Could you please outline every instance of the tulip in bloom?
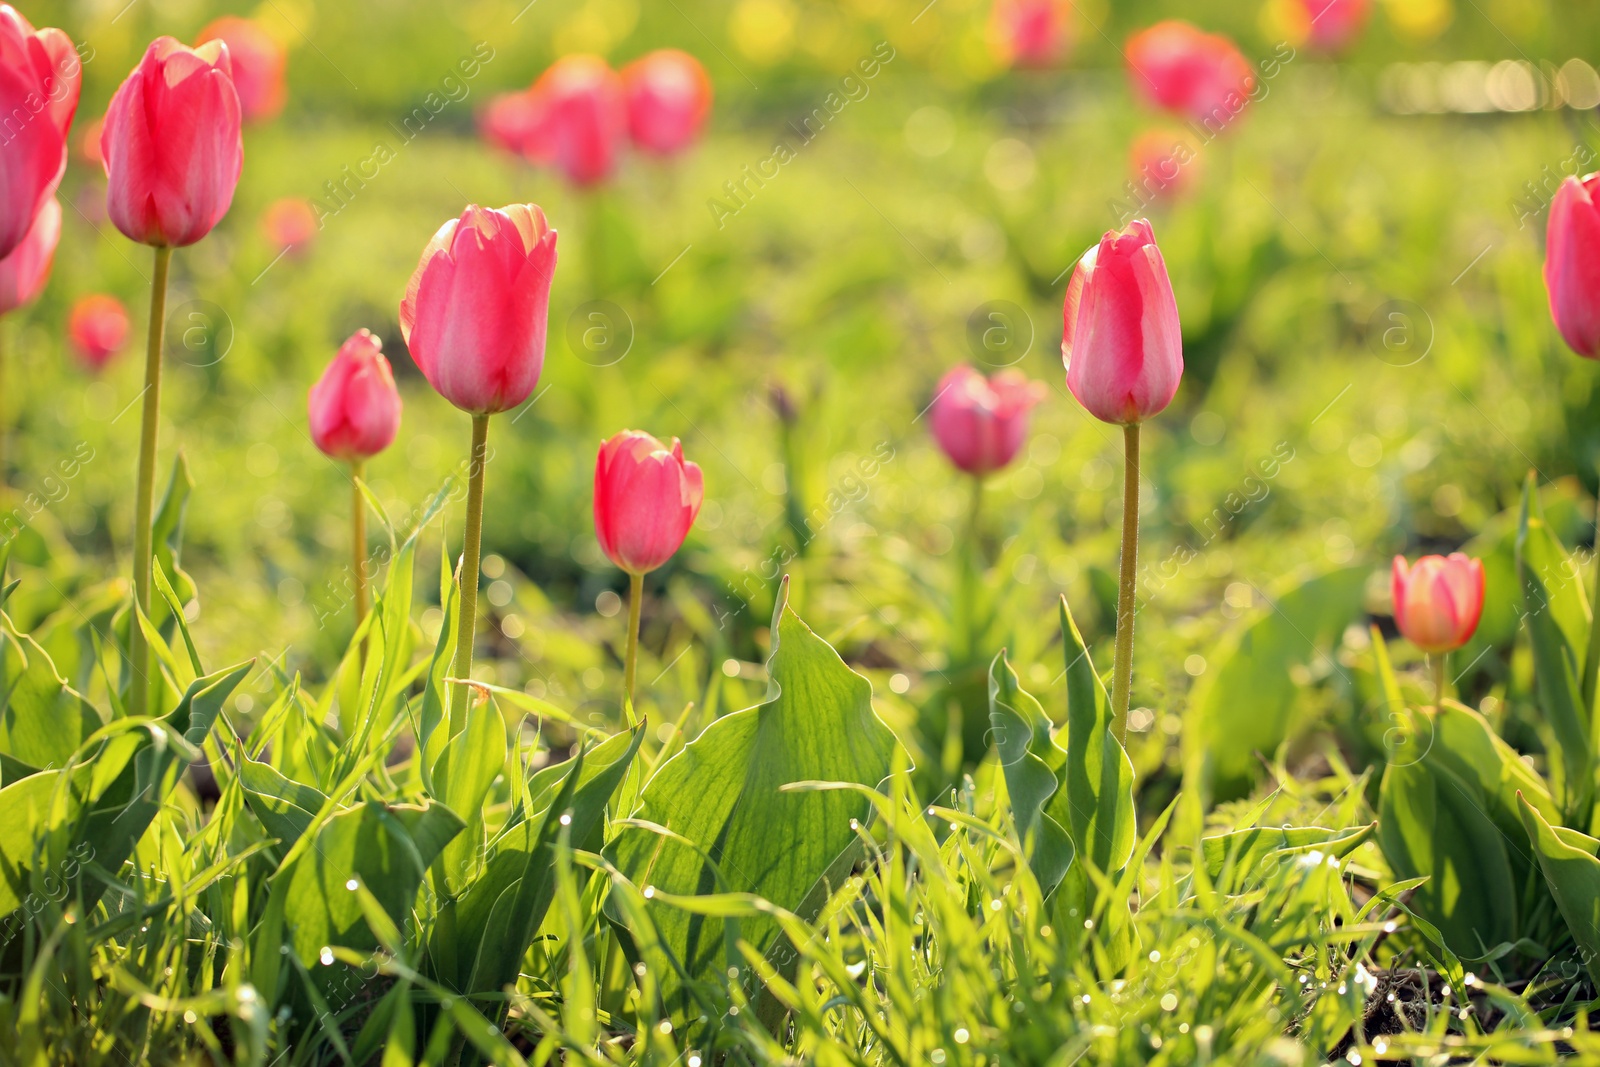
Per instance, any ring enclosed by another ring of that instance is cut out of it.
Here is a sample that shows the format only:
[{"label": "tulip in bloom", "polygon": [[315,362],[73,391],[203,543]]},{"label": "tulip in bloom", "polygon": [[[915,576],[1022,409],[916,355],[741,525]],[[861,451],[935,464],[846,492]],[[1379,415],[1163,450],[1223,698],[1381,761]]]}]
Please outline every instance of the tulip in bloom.
[{"label": "tulip in bloom", "polygon": [[1191,188],[1197,176],[1200,165],[1198,152],[1187,134],[1163,130],[1149,130],[1137,135],[1130,148],[1129,166],[1134,187],[1147,201],[1180,197]]},{"label": "tulip in bloom", "polygon": [[1014,66],[1039,68],[1053,66],[1062,59],[1072,43],[1070,10],[1062,0],[996,0],[991,11],[989,31],[992,47],[1001,60]]},{"label": "tulip in bloom", "polygon": [[360,329],[345,342],[308,395],[309,426],[314,443],[328,456],[347,462],[362,460],[375,456],[392,444],[400,425],[402,404],[388,361],[381,351],[381,340],[366,329]]},{"label": "tulip in bloom", "polygon": [[625,96],[629,132],[634,144],[644,151],[664,156],[674,154],[688,147],[699,135],[709,114],[712,100],[712,86],[703,66],[691,54],[675,49],[663,49],[649,53],[625,67],[621,73]]},{"label": "tulip in bloom", "polygon": [[678,550],[694,522],[704,497],[702,472],[698,465],[684,460],[680,441],[674,437],[670,449],[648,433],[625,430],[602,443],[596,462],[594,512],[597,536],[604,552],[619,568],[638,576],[660,567]]},{"label": "tulip in bloom", "polygon": [[242,167],[241,113],[226,44],[211,40],[192,50],[169,36],[151,43],[140,63],[114,95],[106,115],[101,147],[108,179],[108,214],[119,230],[134,241],[158,247],[181,247],[200,241],[229,209]]},{"label": "tulip in bloom", "polygon": [[261,218],[261,232],[271,246],[292,256],[296,256],[306,251],[315,239],[320,227],[315,209],[309,201],[299,198],[284,198],[270,204]]},{"label": "tulip in bloom", "polygon": [[1208,34],[1183,21],[1169,20],[1157,24],[1130,37],[1125,49],[1128,71],[1135,91],[1154,106],[1202,124],[1218,133],[1235,119],[1247,104],[1256,80],[1251,65],[1229,39],[1220,35]]},{"label": "tulip in bloom", "polygon": [[980,477],[1003,468],[1014,459],[1027,435],[1031,409],[1044,397],[1043,383],[1028,380],[1019,370],[1007,369],[990,380],[964,364],[949,371],[941,381],[929,415],[932,432],[941,449],[958,469]]},{"label": "tulip in bloom", "polygon": [[495,95],[480,114],[478,120],[480,133],[488,143],[520,158],[526,151],[537,124],[539,107],[528,90]]},{"label": "tulip in bloom", "polygon": [[48,279],[60,235],[62,212],[58,199],[51,197],[37,214],[31,227],[20,244],[0,262],[0,314],[7,313],[33,301],[43,289]]},{"label": "tulip in bloom", "polygon": [[627,127],[627,107],[621,78],[598,55],[566,55],[545,71],[530,91],[536,115],[523,149],[533,162],[558,168],[574,184],[584,188],[606,181],[615,170]]},{"label": "tulip in bloom", "polygon": [[1064,301],[1064,333],[1062,348],[1068,388],[1092,415],[1108,423],[1136,424],[1162,411],[1174,396],[1183,372],[1182,338],[1175,297],[1149,222],[1140,218],[1121,231],[1109,232],[1079,260]]},{"label": "tulip in bloom", "polygon": [[92,371],[99,371],[127,342],[131,326],[127,311],[119,300],[109,294],[90,294],[81,298],[73,305],[68,318],[67,333],[72,346],[84,364]]},{"label": "tulip in bloom", "polygon": [[1301,18],[1301,39],[1308,41],[1313,48],[1325,52],[1337,52],[1348,46],[1359,36],[1370,14],[1371,0],[1299,0],[1298,11]]},{"label": "tulip in bloom", "polygon": [[1484,597],[1484,572],[1482,562],[1459,552],[1446,557],[1435,555],[1424,556],[1408,568],[1404,557],[1396,556],[1393,562],[1392,585],[1395,619],[1401,633],[1423,652],[1431,654],[1450,652],[1466,644],[1474,634],[1481,616]]},{"label": "tulip in bloom", "polygon": [[285,75],[287,56],[285,48],[257,22],[235,16],[224,16],[210,23],[197,37],[197,45],[213,40],[226,42],[232,65],[232,74],[238,94],[243,119],[248,122],[266,121],[281,113],[287,94]]},{"label": "tulip in bloom", "polygon": [[82,64],[68,36],[57,28],[36,30],[12,5],[0,2],[0,116],[4,116],[3,164],[0,168],[0,259],[9,256],[27,237],[61,181],[67,161],[68,131],[78,104]]},{"label": "tulip in bloom", "polygon": [[1600,174],[1592,174],[1581,180],[1569,176],[1558,189],[1549,213],[1544,277],[1548,292],[1551,314],[1564,340],[1577,354],[1593,359],[1600,358],[1600,208],[1594,200],[1600,189]]},{"label": "tulip in bloom", "polygon": [[435,390],[458,407],[473,414],[491,414],[520,405],[532,392],[542,371],[545,349],[549,292],[556,263],[556,234],[537,205],[514,205],[495,210],[469,205],[458,220],[450,220],[436,233],[424,251],[400,307],[401,330],[414,361]]}]

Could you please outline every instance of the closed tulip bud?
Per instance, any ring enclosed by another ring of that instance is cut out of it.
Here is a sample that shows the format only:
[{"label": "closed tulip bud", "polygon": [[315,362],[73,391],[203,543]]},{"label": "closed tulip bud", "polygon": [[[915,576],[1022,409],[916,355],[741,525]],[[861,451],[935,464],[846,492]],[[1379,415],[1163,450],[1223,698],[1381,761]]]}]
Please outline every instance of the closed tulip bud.
[{"label": "closed tulip bud", "polygon": [[106,115],[101,147],[108,180],[108,215],[120,231],[134,241],[158,247],[182,247],[202,240],[229,210],[242,167],[241,113],[226,44],[211,40],[192,50],[168,36],[151,43],[140,63],[114,95]]},{"label": "closed tulip bud", "polygon": [[1213,132],[1219,132],[1231,123],[1246,106],[1255,83],[1253,67],[1232,42],[1224,36],[1205,33],[1188,23],[1169,19],[1131,36],[1125,50],[1128,72],[1135,92],[1155,106],[1204,125]]},{"label": "closed tulip bud", "polygon": [[1052,66],[1060,62],[1072,44],[1070,9],[1062,0],[995,0],[990,19],[989,32],[992,49],[1003,62],[1020,67],[1041,68]]},{"label": "closed tulip bud", "polygon": [[127,342],[131,326],[128,314],[122,303],[114,297],[106,294],[90,294],[79,299],[73,306],[69,314],[67,332],[74,351],[89,370],[98,372]]},{"label": "closed tulip bud", "polygon": [[493,97],[479,115],[478,122],[481,135],[491,145],[519,157],[524,154],[538,121],[538,107],[528,91],[519,91],[499,94]]},{"label": "closed tulip bud", "polygon": [[490,414],[518,406],[531,394],[540,377],[545,351],[549,294],[556,262],[556,234],[537,205],[514,205],[495,210],[469,205],[459,219],[450,220],[437,232],[424,251],[400,307],[400,327],[414,361],[435,390],[459,408],[474,414]]},{"label": "closed tulip bud", "polygon": [[227,44],[232,67],[232,76],[238,93],[242,118],[247,122],[260,122],[273,118],[283,110],[287,94],[286,78],[287,54],[283,46],[256,21],[234,16],[224,16],[210,23],[197,37],[197,45],[213,40],[221,40]]},{"label": "closed tulip bud", "polygon": [[1163,130],[1148,130],[1137,136],[1131,146],[1129,165],[1132,183],[1144,198],[1156,201],[1181,197],[1192,187],[1201,167],[1199,154],[1188,134]]},{"label": "closed tulip bud", "polygon": [[380,453],[392,443],[400,425],[402,405],[387,358],[381,352],[381,340],[366,329],[360,329],[345,342],[308,395],[309,424],[313,441],[324,454],[348,462],[367,459]]},{"label": "closed tulip bud", "polygon": [[675,49],[663,49],[652,52],[629,64],[621,72],[626,102],[629,132],[634,144],[644,151],[660,155],[670,155],[685,149],[697,139],[709,114],[712,101],[712,85],[703,67],[691,54]]},{"label": "closed tulip bud", "polygon": [[970,366],[961,365],[948,372],[940,382],[929,415],[932,432],[941,449],[958,469],[980,477],[1006,467],[1015,457],[1027,437],[1031,410],[1044,396],[1044,385],[1027,379],[1021,372],[1010,368],[987,380]]},{"label": "closed tulip bud", "polygon": [[291,256],[298,256],[307,251],[319,232],[319,221],[314,204],[304,199],[291,197],[274,201],[262,214],[261,231],[271,247]]},{"label": "closed tulip bud", "polygon": [[36,215],[33,225],[20,243],[0,263],[0,314],[7,313],[33,301],[42,291],[48,279],[60,235],[62,211],[58,200],[52,197]]},{"label": "closed tulip bud", "polygon": [[0,259],[9,256],[25,239],[61,181],[67,161],[68,131],[78,104],[82,64],[68,36],[57,28],[36,30],[12,5],[0,2],[0,115],[6,119],[0,169]]},{"label": "closed tulip bud", "polygon": [[1600,173],[1581,179],[1567,177],[1556,193],[1549,214],[1544,274],[1552,316],[1564,340],[1577,354],[1589,358],[1600,358],[1600,208],[1593,199],[1600,190]]},{"label": "closed tulip bud", "polygon": [[693,524],[703,501],[703,480],[700,466],[684,460],[680,441],[674,437],[670,449],[648,433],[625,430],[601,444],[596,464],[594,510],[597,537],[604,552],[618,567],[632,574],[644,574],[661,566],[678,550]]},{"label": "closed tulip bud", "polygon": [[627,114],[621,78],[597,55],[569,55],[560,59],[543,73],[530,92],[536,114],[523,149],[534,163],[556,167],[576,186],[588,187],[606,181],[615,170],[627,128]]},{"label": "closed tulip bud", "polygon": [[1324,52],[1337,52],[1352,44],[1360,34],[1370,14],[1371,0],[1298,0],[1298,39],[1308,42],[1314,49]]},{"label": "closed tulip bud", "polygon": [[1068,388],[1090,413],[1103,421],[1123,425],[1141,422],[1163,410],[1174,396],[1183,372],[1182,336],[1175,299],[1165,265],[1148,221],[1140,219],[1119,232],[1110,232],[1078,262],[1065,298],[1062,351]]},{"label": "closed tulip bud", "polygon": [[1482,562],[1459,552],[1446,557],[1435,555],[1424,556],[1408,568],[1404,557],[1396,556],[1393,562],[1392,585],[1395,619],[1400,632],[1420,650],[1430,654],[1450,652],[1466,644],[1474,634],[1481,616],[1484,597],[1484,572]]}]

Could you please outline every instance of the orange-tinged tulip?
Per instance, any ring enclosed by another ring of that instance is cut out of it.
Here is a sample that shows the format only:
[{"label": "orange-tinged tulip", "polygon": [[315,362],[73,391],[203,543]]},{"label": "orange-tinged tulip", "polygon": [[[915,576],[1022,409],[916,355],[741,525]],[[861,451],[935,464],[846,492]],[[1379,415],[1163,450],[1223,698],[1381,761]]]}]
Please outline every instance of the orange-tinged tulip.
[{"label": "orange-tinged tulip", "polygon": [[6,119],[0,149],[0,259],[10,255],[23,241],[59,186],[67,161],[68,131],[78,104],[82,63],[68,36],[57,28],[36,30],[12,5],[0,2],[0,115]]},{"label": "orange-tinged tulip", "polygon": [[704,69],[695,57],[677,49],[663,49],[649,53],[626,66],[621,73],[626,99],[628,126],[633,143],[642,150],[659,155],[671,155],[683,150],[697,139],[709,114],[712,101],[712,85]]},{"label": "orange-tinged tulip", "polygon": [[704,499],[703,475],[698,465],[684,460],[680,441],[674,437],[670,448],[648,433],[625,430],[602,443],[596,462],[594,512],[597,537],[604,552],[617,566],[631,574],[644,574],[661,566],[678,550],[693,524]]},{"label": "orange-tinged tulip", "polygon": [[58,200],[52,197],[36,215],[34,223],[20,244],[0,262],[0,314],[14,310],[34,300],[40,293],[48,280],[54,256],[60,237],[62,211]]},{"label": "orange-tinged tulip", "polygon": [[1153,105],[1219,131],[1230,123],[1244,110],[1256,81],[1252,66],[1233,43],[1222,35],[1208,34],[1183,21],[1169,19],[1131,36],[1125,49],[1128,72],[1135,91]]},{"label": "orange-tinged tulip", "polygon": [[1145,131],[1137,136],[1130,147],[1129,170],[1135,187],[1149,198],[1157,200],[1182,197],[1193,185],[1201,166],[1199,153],[1187,134],[1158,129]]},{"label": "orange-tinged tulip", "polygon": [[1303,37],[1313,48],[1323,52],[1337,52],[1349,46],[1358,38],[1370,15],[1371,0],[1299,0],[1299,12],[1302,22],[1297,28],[1302,31]]},{"label": "orange-tinged tulip", "polygon": [[261,221],[262,234],[273,248],[294,256],[305,252],[314,241],[320,228],[315,207],[306,199],[290,197],[278,200],[269,205],[263,214]]},{"label": "orange-tinged tulip", "polygon": [[600,56],[581,54],[562,57],[541,75],[530,92],[535,116],[523,150],[534,163],[558,168],[574,185],[585,187],[599,184],[610,178],[616,168],[627,129],[627,111],[621,79]]},{"label": "orange-tinged tulip", "polygon": [[210,23],[197,37],[197,45],[213,40],[221,40],[227,44],[232,66],[232,74],[239,97],[242,116],[246,122],[260,122],[273,118],[282,111],[287,95],[286,76],[287,54],[283,46],[257,22],[235,16],[224,16]]},{"label": "orange-tinged tulip", "polygon": [[391,445],[400,425],[402,404],[387,358],[381,353],[381,340],[366,329],[360,329],[345,342],[308,395],[308,412],[311,435],[316,446],[328,456],[348,462],[373,457]]},{"label": "orange-tinged tulip", "polygon": [[1053,66],[1063,59],[1072,44],[1071,9],[1064,0],[995,0],[991,13],[989,31],[992,47],[1002,61],[1020,67],[1041,68]]},{"label": "orange-tinged tulip", "polygon": [[1401,633],[1419,649],[1430,654],[1450,652],[1466,644],[1474,634],[1481,616],[1484,597],[1484,574],[1482,562],[1458,552],[1447,556],[1426,555],[1409,567],[1403,557],[1397,555],[1393,562],[1392,585],[1395,619]]},{"label": "orange-tinged tulip", "polygon": [[107,294],[89,294],[79,299],[73,306],[69,314],[67,332],[73,348],[85,365],[92,371],[99,371],[116,354],[123,349],[129,337],[131,325],[127,311],[119,299]]}]

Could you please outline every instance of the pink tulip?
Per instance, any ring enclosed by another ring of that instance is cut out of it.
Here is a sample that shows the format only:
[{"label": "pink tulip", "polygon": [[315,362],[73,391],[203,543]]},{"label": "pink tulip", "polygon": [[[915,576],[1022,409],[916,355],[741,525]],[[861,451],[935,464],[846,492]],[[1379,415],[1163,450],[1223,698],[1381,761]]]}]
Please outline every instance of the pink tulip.
[{"label": "pink tulip", "polygon": [[952,368],[941,380],[929,414],[933,436],[952,463],[961,470],[979,477],[1004,468],[1013,460],[1027,436],[1031,410],[1044,396],[1044,385],[1027,379],[1019,370],[1007,369],[989,380],[967,365]]},{"label": "pink tulip", "polygon": [[1183,372],[1182,338],[1175,297],[1149,222],[1140,218],[1120,232],[1109,232],[1079,260],[1064,301],[1064,333],[1062,347],[1069,389],[1092,415],[1111,424],[1139,423],[1166,408],[1175,393]]},{"label": "pink tulip", "polygon": [[270,119],[282,112],[287,96],[286,77],[287,53],[283,46],[255,21],[234,16],[225,16],[215,20],[199,33],[196,45],[219,39],[227,44],[243,120],[254,123]]},{"label": "pink tulip", "polygon": [[606,181],[615,171],[627,126],[627,112],[621,78],[598,55],[566,55],[544,72],[530,91],[536,114],[524,150],[535,163],[556,167],[574,184],[584,188]]},{"label": "pink tulip", "polygon": [[1072,44],[1070,10],[1059,0],[995,0],[990,19],[990,37],[994,49],[1002,61],[1015,66],[1035,68],[1051,67],[1061,61]]},{"label": "pink tulip", "polygon": [[1569,176],[1559,187],[1549,213],[1544,274],[1552,317],[1565,341],[1577,353],[1588,358],[1600,358],[1600,208],[1593,199],[1600,190],[1600,174],[1593,174],[1581,180]]},{"label": "pink tulip", "polygon": [[1338,52],[1354,42],[1363,29],[1370,14],[1371,0],[1299,0],[1299,7],[1305,23],[1305,37],[1314,49],[1325,52]]},{"label": "pink tulip", "polygon": [[661,566],[678,550],[693,524],[703,501],[703,480],[700,466],[684,460],[680,441],[674,437],[670,450],[654,437],[640,431],[623,431],[602,443],[596,462],[594,508],[596,531],[602,549],[615,565],[632,574],[644,574]]},{"label": "pink tulip", "polygon": [[58,200],[52,197],[35,216],[34,223],[22,241],[0,263],[0,314],[7,313],[33,301],[40,293],[48,280],[61,229],[62,211]]},{"label": "pink tulip", "polygon": [[1191,139],[1185,134],[1164,130],[1147,130],[1137,136],[1130,147],[1129,169],[1134,186],[1152,199],[1180,198],[1192,187],[1200,168],[1200,156]]},{"label": "pink tulip", "polygon": [[516,91],[493,96],[478,118],[480,133],[486,141],[497,148],[520,157],[526,152],[530,139],[535,131],[539,115],[538,106],[529,91]]},{"label": "pink tulip", "polygon": [[697,139],[709,114],[712,101],[712,85],[703,67],[691,54],[675,49],[663,49],[649,53],[629,64],[621,73],[626,102],[629,132],[634,144],[644,151],[664,156],[674,154],[686,148]]},{"label": "pink tulip", "polygon": [[267,207],[261,218],[261,232],[272,247],[291,256],[297,256],[305,252],[314,241],[320,228],[315,208],[308,200],[290,197],[275,201]]},{"label": "pink tulip", "polygon": [[151,43],[139,65],[114,94],[106,115],[101,147],[108,179],[108,213],[119,230],[134,241],[158,247],[191,245],[203,238],[228,211],[241,172],[243,155],[239,98],[232,79],[228,49],[223,41],[210,41],[192,50],[169,36]]},{"label": "pink tulip", "polygon": [[25,239],[61,181],[67,161],[68,131],[78,104],[82,64],[69,38],[60,29],[48,28],[37,30],[9,3],[0,4],[0,128],[0,259],[9,256]]},{"label": "pink tulip", "polygon": [[1459,552],[1446,557],[1435,555],[1424,556],[1409,568],[1401,555],[1393,560],[1392,587],[1395,619],[1401,633],[1423,652],[1431,654],[1454,651],[1471,639],[1480,621],[1484,597],[1484,572],[1482,562]]},{"label": "pink tulip", "polygon": [[542,210],[536,205],[515,205],[492,210],[469,204],[459,220],[450,220],[436,233],[424,251],[400,307],[401,330],[414,361],[435,390],[458,407],[475,414],[490,414],[518,406],[532,393],[543,367],[550,287],[556,263],[556,231],[550,229]]},{"label": "pink tulip", "polygon": [[107,294],[90,294],[79,299],[73,306],[69,314],[67,332],[71,344],[85,365],[92,371],[99,371],[127,342],[131,327],[129,316],[122,303],[116,298]]},{"label": "pink tulip", "polygon": [[400,424],[402,404],[389,363],[381,351],[381,340],[366,329],[360,329],[345,342],[317,382],[308,393],[308,410],[311,435],[317,447],[331,457],[348,462],[370,458],[385,450],[394,440]]},{"label": "pink tulip", "polygon": [[1136,92],[1153,105],[1219,131],[1233,121],[1245,107],[1256,81],[1251,65],[1227,37],[1208,34],[1183,21],[1168,20],[1147,28],[1129,39],[1125,51],[1129,75]]}]

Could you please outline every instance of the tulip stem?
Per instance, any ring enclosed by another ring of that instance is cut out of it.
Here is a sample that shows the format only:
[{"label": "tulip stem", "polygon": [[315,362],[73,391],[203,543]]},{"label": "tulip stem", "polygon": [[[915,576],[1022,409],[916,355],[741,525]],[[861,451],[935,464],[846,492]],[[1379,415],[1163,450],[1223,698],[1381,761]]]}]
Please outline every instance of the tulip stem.
[{"label": "tulip stem", "polygon": [[481,546],[485,466],[487,450],[488,414],[473,414],[472,441],[464,548],[459,581],[461,601],[457,644],[452,671],[454,677],[461,680],[457,685],[453,704],[452,725],[465,723],[468,695],[466,682],[472,670]]},{"label": "tulip stem", "polygon": [[961,660],[964,665],[981,659],[980,645],[982,637],[980,625],[978,601],[984,567],[984,558],[981,539],[984,480],[982,475],[974,475],[971,479],[972,486],[969,508],[967,536],[963,554],[959,608],[961,615],[959,624],[963,627],[965,646]]},{"label": "tulip stem", "polygon": [[1430,657],[1435,691],[1435,711],[1441,711],[1445,692],[1446,661],[1447,653],[1439,653]]},{"label": "tulip stem", "polygon": [[137,615],[149,616],[151,603],[153,497],[158,436],[162,362],[162,345],[168,277],[172,248],[165,246],[155,247],[148,330],[140,448],[136,488],[134,546],[134,583],[136,614],[130,621],[131,689],[129,711],[135,718],[146,714],[149,698],[149,648]]},{"label": "tulip stem", "polygon": [[1583,682],[1581,691],[1586,715],[1592,715],[1596,698],[1597,675],[1600,675],[1600,496],[1597,496],[1596,504],[1595,567],[1595,578],[1594,595],[1590,602],[1596,621],[1591,623],[1590,638],[1584,664]]},{"label": "tulip stem", "polygon": [[643,574],[630,572],[630,595],[628,628],[625,658],[625,686],[626,704],[625,711],[631,727],[637,721],[633,709],[635,697],[637,663],[643,592]]},{"label": "tulip stem", "polygon": [[1116,622],[1112,731],[1119,744],[1125,744],[1131,687],[1138,530],[1139,525],[1140,427],[1138,423],[1124,425],[1125,463],[1123,517],[1118,608]]},{"label": "tulip stem", "polygon": [[[365,570],[367,539],[367,524],[361,483],[364,473],[364,463],[360,458],[351,461],[352,505],[352,552],[355,619],[356,629],[358,633],[368,611],[367,584]],[[362,637],[358,654],[359,663],[365,665],[366,642]]]}]

